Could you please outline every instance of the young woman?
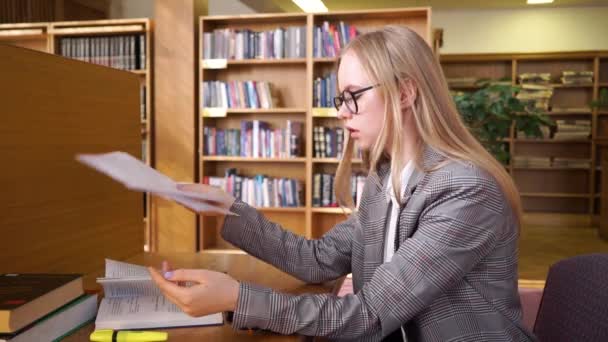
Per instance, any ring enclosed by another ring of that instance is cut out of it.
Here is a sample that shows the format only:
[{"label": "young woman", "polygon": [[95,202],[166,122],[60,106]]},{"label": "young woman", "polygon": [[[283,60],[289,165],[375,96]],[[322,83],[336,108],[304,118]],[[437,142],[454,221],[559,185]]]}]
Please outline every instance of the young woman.
[{"label": "young woman", "polygon": [[[334,101],[350,137],[336,176],[335,192],[342,205],[354,207],[350,189],[350,159],[354,139],[366,152],[364,158],[369,171],[358,211],[317,240],[306,240],[267,220],[253,208],[221,191],[204,185],[186,185],[183,190],[220,193],[226,201],[215,203],[240,215],[226,217],[222,229],[224,239],[286,272],[308,282],[321,282],[335,279],[352,272],[354,294],[341,297],[327,294],[288,295],[248,283],[238,283],[227,275],[203,270],[177,270],[164,276],[150,268],[152,276],[167,297],[189,314],[202,315],[223,311],[233,311],[233,327],[238,328],[259,328],[286,334],[298,334],[367,341],[525,341],[535,338],[522,327],[520,304],[517,289],[517,244],[521,213],[521,205],[516,188],[502,166],[480,145],[463,124],[452,100],[439,64],[426,42],[410,29],[400,26],[389,26],[357,37],[342,52],[338,68],[339,95]],[[176,285],[180,281],[193,281],[200,284],[186,289]]]}]

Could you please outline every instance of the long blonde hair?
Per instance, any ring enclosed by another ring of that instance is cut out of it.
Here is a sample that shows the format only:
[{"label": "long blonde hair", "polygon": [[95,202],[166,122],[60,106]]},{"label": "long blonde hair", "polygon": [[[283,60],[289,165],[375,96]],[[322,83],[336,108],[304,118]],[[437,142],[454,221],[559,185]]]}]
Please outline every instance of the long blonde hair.
[{"label": "long blonde hair", "polygon": [[[390,25],[376,31],[369,32],[359,36],[353,40],[342,50],[341,56],[350,50],[357,56],[373,84],[383,84],[378,89],[385,100],[385,119],[379,135],[372,147],[364,153],[364,164],[370,172],[375,170],[382,158],[390,158],[392,183],[398,199],[401,187],[399,174],[405,166],[403,148],[403,129],[393,129],[402,126],[403,117],[400,102],[400,85],[405,80],[411,80],[417,89],[416,99],[411,109],[419,139],[417,143],[414,161],[418,168],[422,168],[422,152],[425,144],[431,147],[451,160],[469,161],[486,171],[495,178],[517,216],[517,220],[521,223],[522,209],[519,193],[512,179],[501,164],[490,154],[470,132],[463,122],[450,93],[440,65],[427,43],[414,31],[404,26]],[[351,188],[351,161],[354,142],[349,138],[337,171],[335,182],[335,192],[340,205],[354,209]],[[390,155],[385,154],[387,142],[391,142]]]}]

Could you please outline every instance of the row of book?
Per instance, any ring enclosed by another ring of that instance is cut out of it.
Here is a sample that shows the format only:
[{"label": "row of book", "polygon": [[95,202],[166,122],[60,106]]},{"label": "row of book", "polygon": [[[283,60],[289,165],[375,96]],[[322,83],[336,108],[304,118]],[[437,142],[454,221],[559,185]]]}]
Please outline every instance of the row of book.
[{"label": "row of book", "polygon": [[85,324],[94,320],[97,313],[97,295],[85,294],[83,286],[83,279],[81,275],[73,274],[23,274],[12,273],[8,274],[0,274],[0,341],[20,342],[39,341],[52,341],[59,340],[77,330]]},{"label": "row of book", "polygon": [[[312,207],[339,207],[335,194],[334,187],[335,176],[334,174],[320,173],[313,174],[313,188]],[[353,200],[357,208],[360,202],[366,177],[362,174],[353,174],[351,177],[351,191]]]},{"label": "row of book", "polygon": [[556,131],[552,139],[559,140],[582,140],[589,139],[591,132],[591,120],[556,120]]},{"label": "row of book", "polygon": [[513,159],[513,167],[534,168],[549,168],[553,167],[570,168],[591,168],[591,162],[589,159],[579,158],[550,157],[529,156],[515,156]]},{"label": "row of book", "polygon": [[337,81],[335,72],[323,77],[319,77],[314,80],[313,89],[313,107],[334,107],[333,101],[333,97],[337,95]]},{"label": "row of book", "polygon": [[256,207],[301,207],[305,204],[303,198],[304,190],[303,183],[299,180],[287,178],[274,178],[263,175],[257,175],[253,177],[238,175],[237,169],[232,168],[227,170],[224,177],[219,177],[207,176],[203,177],[203,183],[218,187],[222,189],[238,199]]},{"label": "row of book", "polygon": [[273,88],[271,83],[263,81],[231,81],[227,82],[219,81],[204,81],[201,90],[201,95],[204,107],[241,108],[262,108],[267,109],[279,106],[278,97]]},{"label": "row of book", "polygon": [[[336,127],[314,126],[313,129],[313,154],[315,158],[341,158],[344,150],[348,132],[347,130],[341,127]],[[355,142],[352,158],[362,158],[362,150]]]},{"label": "row of book", "polygon": [[284,128],[272,128],[270,123],[258,120],[248,121],[242,120],[240,129],[223,129],[212,127],[203,127],[203,154],[211,156],[232,156],[260,158],[287,158],[300,156],[304,153],[303,142],[303,130],[304,124],[301,122],[287,120]]},{"label": "row of book", "polygon": [[[590,84],[593,82],[594,72],[592,71],[580,71],[564,70],[561,75],[560,80],[562,84]],[[551,73],[523,73],[518,76],[520,84],[540,84],[547,85],[552,83],[552,77]]]},{"label": "row of book", "polygon": [[103,36],[95,37],[63,37],[59,39],[60,52],[61,56],[124,70],[141,70],[146,69],[146,42],[145,35],[140,34],[137,35]]},{"label": "row of book", "polygon": [[313,33],[313,57],[335,57],[340,55],[340,51],[352,40],[360,34],[354,25],[347,24],[343,21],[339,21],[337,24],[331,24],[327,21],[323,21],[322,25],[315,26]]},{"label": "row of book", "polygon": [[257,32],[248,29],[240,30],[236,30],[228,28],[224,29],[216,29],[211,32],[207,32],[203,33],[203,49],[202,51],[204,59],[271,59],[294,58],[302,58],[306,57],[306,26],[295,26],[291,27],[283,28],[282,27],[272,30]]}]

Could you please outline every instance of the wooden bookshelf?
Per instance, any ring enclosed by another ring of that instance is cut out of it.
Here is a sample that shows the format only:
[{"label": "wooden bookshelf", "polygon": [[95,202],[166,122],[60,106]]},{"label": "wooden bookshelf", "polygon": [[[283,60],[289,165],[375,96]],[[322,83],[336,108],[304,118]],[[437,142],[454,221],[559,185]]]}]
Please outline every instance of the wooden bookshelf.
[{"label": "wooden bookshelf", "polygon": [[[310,238],[316,238],[344,219],[343,210],[339,208],[312,208],[312,174],[319,172],[335,173],[338,163],[337,158],[313,158],[313,126],[321,124],[334,127],[341,123],[332,110],[313,108],[313,79],[334,71],[337,57],[313,57],[313,38],[314,27],[326,21],[337,23],[341,20],[356,27],[362,33],[391,23],[408,25],[426,39],[431,45],[430,8],[415,8],[410,9],[342,12],[315,14],[268,14],[237,16],[201,16],[199,23],[199,52],[198,83],[211,80],[230,81],[258,80],[271,82],[280,95],[282,108],[270,109],[240,109],[228,108],[224,110],[205,108],[199,103],[198,141],[199,181],[208,176],[223,176],[226,169],[236,167],[241,175],[252,176],[260,173],[273,177],[295,178],[304,182],[304,206],[297,208],[258,208],[265,216],[298,234]],[[270,123],[272,127],[284,127],[280,124],[288,120],[304,122],[304,153],[297,158],[282,159],[208,156],[203,155],[203,127],[230,128],[240,128],[240,120],[262,120]],[[292,26],[306,26],[306,51],[305,58],[274,59],[204,60],[204,33],[226,28],[259,31],[271,30],[281,27],[286,28]],[[238,250],[221,239],[217,219],[200,216],[199,221],[199,246],[202,251],[210,253],[233,253]],[[354,160],[354,168],[362,163]]]},{"label": "wooden bookshelf", "polygon": [[[604,84],[608,84],[608,65],[607,60],[600,58],[604,52],[594,51],[573,52],[497,54],[480,54],[442,55],[440,59],[447,79],[469,77],[491,79],[510,79],[513,85],[518,85],[518,75],[525,73],[551,73],[550,85],[553,89],[553,95],[550,101],[551,110],[544,113],[552,119],[589,120],[592,126],[590,139],[577,140],[531,139],[518,138],[513,128],[510,133],[511,141],[508,146],[512,158],[522,156],[577,158],[587,158],[592,162],[589,168],[549,167],[538,168],[532,167],[515,167],[510,162],[509,170],[521,192],[524,208],[527,212],[538,213],[549,212],[553,213],[576,214],[590,218],[598,215],[596,191],[598,179],[596,170],[599,159],[595,157],[596,149],[594,139],[601,134],[601,112],[590,107],[590,103],[598,98],[598,91]],[[560,78],[563,70],[594,71],[593,83],[583,84],[562,84]],[[462,87],[454,86],[453,90],[466,91],[475,91],[478,87]],[[605,131],[608,134],[608,124]]]},{"label": "wooden bookshelf", "polygon": [[[67,37],[76,39],[80,38],[121,37],[133,35],[143,35],[145,51],[139,51],[145,54],[145,65],[137,69],[127,70],[140,76],[140,87],[145,87],[145,94],[139,94],[145,96],[145,104],[140,101],[138,110],[135,114],[140,116],[141,126],[142,148],[140,153],[142,158],[150,165],[154,165],[153,158],[153,107],[153,88],[152,55],[153,57],[151,19],[124,19],[56,22],[19,24],[0,24],[0,42],[53,54],[62,55],[61,44],[61,39]],[[150,234],[151,220],[147,219],[147,215],[150,211],[150,195],[144,194],[144,216],[143,220],[147,246]],[[83,54],[85,47],[84,40],[80,46],[81,61],[87,61]],[[91,42],[87,41],[86,48],[92,51]]]}]

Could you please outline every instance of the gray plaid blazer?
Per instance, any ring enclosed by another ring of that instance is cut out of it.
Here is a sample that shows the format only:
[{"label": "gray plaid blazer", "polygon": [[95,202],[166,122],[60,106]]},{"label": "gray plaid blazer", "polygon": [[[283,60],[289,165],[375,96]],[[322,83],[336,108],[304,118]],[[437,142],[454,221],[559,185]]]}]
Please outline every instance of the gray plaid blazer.
[{"label": "gray plaid blazer", "polygon": [[[385,162],[366,179],[359,211],[344,222],[338,224],[318,240],[309,240],[283,229],[243,202],[237,200],[230,210],[240,215],[226,217],[222,231],[223,238],[254,256],[306,282],[315,283],[333,280],[352,272],[354,294],[343,297],[327,294],[289,295],[248,283],[241,283],[238,301],[233,318],[233,328],[258,328],[285,334],[298,334],[359,341],[379,341],[402,325],[410,341],[528,341],[536,338],[522,326],[522,316],[517,287],[517,252],[518,226],[513,212],[494,178],[471,163],[448,161],[437,170],[429,172],[416,170],[407,185],[399,219],[399,247],[390,262],[383,263],[383,247],[387,217],[386,182],[391,166]],[[423,155],[423,169],[427,170],[445,159],[428,146]]]}]

